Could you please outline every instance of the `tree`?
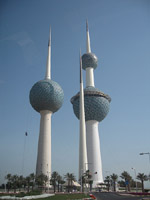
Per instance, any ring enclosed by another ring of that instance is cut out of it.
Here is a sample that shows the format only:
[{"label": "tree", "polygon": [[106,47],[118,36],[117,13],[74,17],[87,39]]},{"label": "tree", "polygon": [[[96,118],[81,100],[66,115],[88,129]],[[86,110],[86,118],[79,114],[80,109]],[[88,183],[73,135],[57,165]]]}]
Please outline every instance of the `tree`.
[{"label": "tree", "polygon": [[18,180],[18,176],[17,175],[13,175],[12,177],[11,175],[11,181],[13,186],[14,192],[15,194],[16,192],[17,186],[19,181]]},{"label": "tree", "polygon": [[119,180],[121,181],[118,181],[118,183],[120,187],[124,187],[125,189],[126,186],[124,181],[123,180]]},{"label": "tree", "polygon": [[106,184],[108,192],[109,192],[110,187],[111,177],[110,176],[106,176],[104,181]]},{"label": "tree", "polygon": [[57,177],[58,187],[58,191],[59,193],[60,186],[61,184],[61,192],[62,190],[62,185],[64,182],[62,178],[62,176],[58,175]]},{"label": "tree", "polygon": [[137,179],[141,181],[142,187],[142,192],[144,192],[144,181],[147,181],[148,179],[148,177],[143,173],[138,173],[137,178]]},{"label": "tree", "polygon": [[92,190],[92,188],[93,180],[89,180],[90,190],[91,192]]},{"label": "tree", "polygon": [[46,187],[46,185],[48,182],[48,176],[44,174],[39,174],[41,175],[36,176],[35,181],[38,186],[39,188],[39,186],[42,187]]},{"label": "tree", "polygon": [[75,181],[76,180],[74,174],[72,173],[67,173],[65,176],[65,178],[68,182],[68,192],[70,191],[70,187],[72,191],[72,185],[73,181]]},{"label": "tree", "polygon": [[54,171],[51,176],[51,180],[50,180],[52,185],[53,185],[54,190],[54,194],[56,191],[57,179],[59,175],[58,172]]},{"label": "tree", "polygon": [[30,176],[28,176],[25,178],[27,185],[27,190],[29,193],[31,179]]},{"label": "tree", "polygon": [[19,192],[24,182],[24,177],[22,175],[18,177],[18,180]]},{"label": "tree", "polygon": [[124,171],[125,172],[122,172],[120,177],[125,181],[126,189],[126,190],[130,191],[130,185],[132,178],[128,172]]},{"label": "tree", "polygon": [[47,182],[49,182],[49,179],[47,175],[43,175],[43,182],[45,189],[46,192],[46,188],[47,184],[51,184]]},{"label": "tree", "polygon": [[36,174],[32,173],[29,175],[31,183],[30,181],[30,183],[32,187],[32,192],[35,184],[35,175]]},{"label": "tree", "polygon": [[116,182],[118,178],[118,175],[113,173],[111,176],[112,182],[113,180],[114,191],[116,191]]},{"label": "tree", "polygon": [[12,175],[10,173],[6,175],[5,179],[7,179],[7,184],[8,194],[11,187]]},{"label": "tree", "polygon": [[90,192],[92,190],[92,186],[93,182],[92,177],[90,170],[86,170],[86,171],[83,175],[83,181],[82,181],[85,185],[88,184],[90,185]]}]

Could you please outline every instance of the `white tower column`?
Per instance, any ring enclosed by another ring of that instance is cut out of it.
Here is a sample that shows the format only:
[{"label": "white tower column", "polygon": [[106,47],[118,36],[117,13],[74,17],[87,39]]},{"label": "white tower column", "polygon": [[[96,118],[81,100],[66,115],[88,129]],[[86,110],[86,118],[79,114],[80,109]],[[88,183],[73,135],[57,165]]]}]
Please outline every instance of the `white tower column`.
[{"label": "white tower column", "polygon": [[86,121],[86,130],[87,138],[86,136],[87,142],[87,148],[88,164],[89,162],[88,168],[91,173],[92,173],[93,187],[96,187],[97,182],[98,183],[102,183],[103,181],[102,169],[102,165],[100,149],[100,141],[98,127],[98,123],[100,122],[93,120],[89,120],[91,121]]},{"label": "white tower column", "polygon": [[44,110],[40,112],[41,116],[40,123],[40,131],[39,135],[38,150],[37,160],[36,173],[37,175],[44,174],[48,176],[48,177],[50,181],[51,173],[51,120],[52,112],[47,110]]},{"label": "white tower column", "polygon": [[86,87],[91,86],[95,87],[94,82],[94,70],[93,72],[94,69],[90,67],[86,68]]}]

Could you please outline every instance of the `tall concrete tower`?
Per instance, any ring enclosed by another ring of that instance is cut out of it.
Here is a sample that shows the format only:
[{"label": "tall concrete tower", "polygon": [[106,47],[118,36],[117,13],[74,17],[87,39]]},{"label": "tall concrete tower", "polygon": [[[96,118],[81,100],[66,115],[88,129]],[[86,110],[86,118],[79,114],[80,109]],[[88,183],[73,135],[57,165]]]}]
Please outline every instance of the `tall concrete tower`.
[{"label": "tall concrete tower", "polygon": [[[92,175],[93,185],[95,188],[97,184],[103,182],[102,167],[101,155],[100,150],[100,143],[98,126],[99,122],[103,120],[105,118],[109,111],[109,104],[111,100],[111,98],[107,95],[100,91],[99,89],[95,88],[94,79],[94,70],[96,69],[98,62],[98,60],[95,54],[91,52],[90,41],[90,39],[88,27],[88,23],[86,23],[87,45],[86,44],[87,50],[87,51],[82,57],[82,68],[87,71],[86,72],[86,87],[84,90],[84,102],[85,110],[86,132],[87,154],[88,164],[88,168]],[[80,93],[77,93],[76,95],[72,97],[71,102],[73,105],[73,109],[76,116],[79,120],[80,108],[79,110],[80,104],[79,105],[80,100],[79,99]]]},{"label": "tall concrete tower", "polygon": [[64,94],[62,89],[59,84],[52,80],[51,79],[51,30],[50,33],[48,45],[48,54],[47,61],[46,72],[44,80],[41,80],[34,84],[30,91],[29,99],[32,106],[36,111],[40,113],[41,117],[40,122],[40,129],[38,145],[38,152],[37,156],[36,173],[38,175],[43,174],[48,176],[49,180],[51,176],[51,120],[52,114],[58,110],[62,105],[64,97]]}]

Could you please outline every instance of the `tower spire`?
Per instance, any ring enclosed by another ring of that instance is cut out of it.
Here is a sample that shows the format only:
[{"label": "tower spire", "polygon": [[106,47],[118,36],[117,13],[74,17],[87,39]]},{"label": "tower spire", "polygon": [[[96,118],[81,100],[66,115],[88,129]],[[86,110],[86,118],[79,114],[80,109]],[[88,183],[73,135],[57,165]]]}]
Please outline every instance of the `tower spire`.
[{"label": "tower spire", "polygon": [[88,165],[87,158],[87,154],[86,137],[86,133],[85,118],[84,101],[84,92],[83,88],[82,71],[82,64],[81,53],[81,49],[80,51],[80,133],[79,150],[79,178],[81,178],[82,174],[86,172],[87,168],[87,163]]},{"label": "tower spire", "polygon": [[51,26],[50,29],[49,35],[48,46],[48,50],[47,63],[46,70],[45,79],[51,79]]},{"label": "tower spire", "polygon": [[90,38],[88,26],[88,21],[86,19],[86,28],[87,40],[86,45],[87,53],[91,53],[90,40]]}]

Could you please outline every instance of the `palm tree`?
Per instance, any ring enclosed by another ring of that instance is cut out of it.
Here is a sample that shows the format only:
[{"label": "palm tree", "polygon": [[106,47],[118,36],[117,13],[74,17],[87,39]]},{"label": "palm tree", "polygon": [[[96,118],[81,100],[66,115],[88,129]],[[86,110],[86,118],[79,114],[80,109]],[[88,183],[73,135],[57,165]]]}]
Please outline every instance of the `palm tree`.
[{"label": "palm tree", "polygon": [[24,192],[25,191],[27,184],[26,178],[24,176],[23,179],[22,184],[24,188]]},{"label": "palm tree", "polygon": [[71,173],[70,176],[71,188],[72,191],[72,185],[73,181],[76,181],[75,177],[73,173]]},{"label": "palm tree", "polygon": [[106,176],[104,182],[108,183],[107,184],[107,189],[109,193],[110,184],[110,180],[111,182],[110,177],[111,176]]},{"label": "palm tree", "polygon": [[18,180],[19,192],[24,182],[24,177],[22,175],[18,177]]},{"label": "palm tree", "polygon": [[90,192],[92,190],[92,186],[93,182],[91,172],[90,174],[90,170],[88,170],[84,173],[83,177],[84,177],[83,183],[86,183],[84,184],[88,183],[90,186]]},{"label": "palm tree", "polygon": [[35,175],[36,174],[32,173],[29,175],[31,182],[32,188],[32,192],[34,187],[35,181]]},{"label": "palm tree", "polygon": [[39,185],[41,187],[46,186],[46,184],[48,181],[48,177],[46,175],[42,174],[41,174],[37,176],[36,175],[35,181],[39,188]]},{"label": "palm tree", "polygon": [[8,194],[11,187],[12,174],[11,176],[11,174],[7,174],[5,178],[5,179],[9,180],[7,182]]},{"label": "palm tree", "polygon": [[70,191],[69,188],[71,187],[72,190],[72,185],[73,181],[75,181],[76,180],[74,174],[72,173],[68,173],[64,176],[65,178],[68,182],[68,193]]},{"label": "palm tree", "polygon": [[69,194],[70,181],[70,173],[68,173],[63,177],[67,180],[68,184],[68,192]]},{"label": "palm tree", "polygon": [[128,191],[130,191],[130,184],[132,180],[132,178],[128,172],[124,171],[125,172],[122,172],[120,177],[123,179],[124,179],[126,187],[126,191],[127,189],[127,185],[128,187]]},{"label": "palm tree", "polygon": [[27,185],[27,190],[29,194],[30,184],[31,180],[30,176],[28,176],[25,178]]},{"label": "palm tree", "polygon": [[116,182],[118,178],[118,175],[113,173],[111,176],[111,178],[113,182],[114,187],[114,191],[116,191]]},{"label": "palm tree", "polygon": [[57,179],[59,175],[58,172],[54,171],[51,176],[51,180],[50,180],[52,185],[53,185],[54,190],[54,194],[56,191],[56,187]]},{"label": "palm tree", "polygon": [[46,187],[48,183],[49,179],[47,175],[43,175],[43,182],[45,189],[46,192]]},{"label": "palm tree", "polygon": [[143,173],[138,173],[137,178],[137,179],[141,181],[142,187],[142,192],[144,192],[144,181],[147,181],[148,179],[148,177]]},{"label": "palm tree", "polygon": [[18,176],[17,175],[13,175],[11,178],[12,186],[13,184],[14,193],[16,193],[16,191],[18,183]]},{"label": "palm tree", "polygon": [[58,175],[57,177],[58,187],[58,193],[59,191],[60,185],[61,185],[61,191],[62,189],[62,185],[61,184],[64,183],[63,178],[62,180],[62,176]]}]

